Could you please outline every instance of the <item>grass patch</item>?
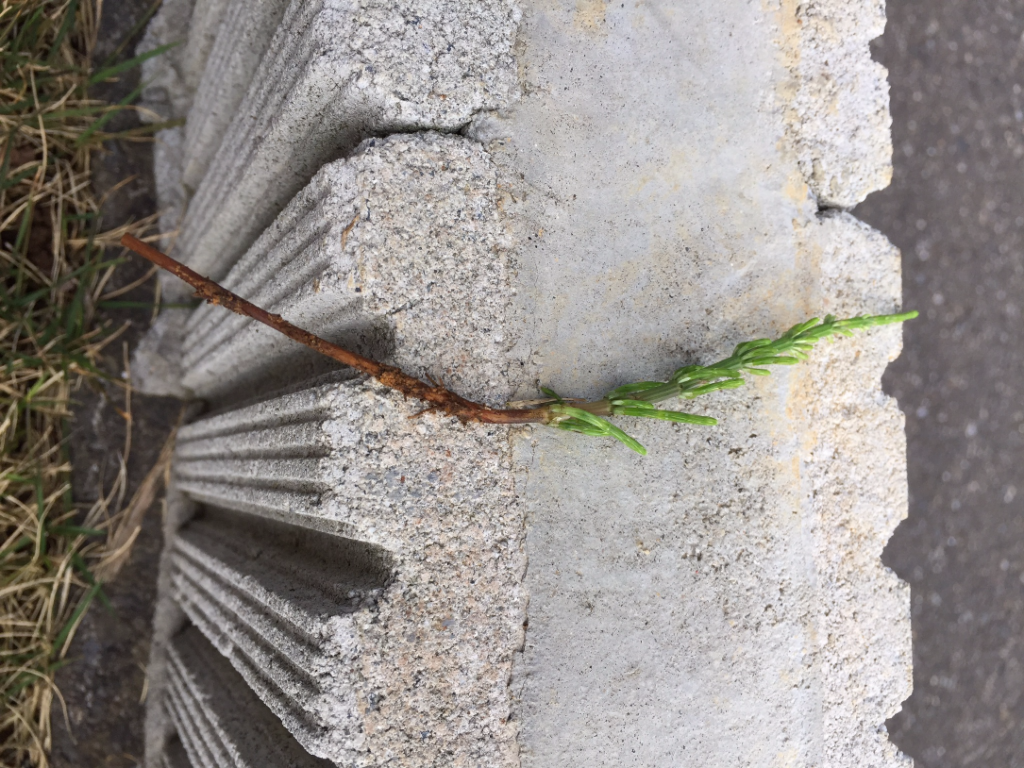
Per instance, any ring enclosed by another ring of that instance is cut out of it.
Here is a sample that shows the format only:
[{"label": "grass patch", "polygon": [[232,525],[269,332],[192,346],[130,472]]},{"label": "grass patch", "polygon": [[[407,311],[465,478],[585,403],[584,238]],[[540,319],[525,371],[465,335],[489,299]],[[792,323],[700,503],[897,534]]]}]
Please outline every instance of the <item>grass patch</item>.
[{"label": "grass patch", "polygon": [[[75,631],[89,607],[105,600],[102,583],[93,573],[110,571],[111,559],[124,559],[125,537],[117,522],[124,519],[125,468],[111,490],[89,509],[77,509],[71,494],[66,440],[71,401],[77,388],[111,381],[99,368],[99,354],[125,330],[98,320],[96,311],[125,291],[105,291],[118,261],[106,258],[103,249],[129,230],[140,232],[144,225],[98,233],[99,204],[91,190],[90,155],[103,142],[120,135],[103,132],[118,111],[132,108],[128,100],[112,106],[89,98],[88,87],[123,74],[139,62],[92,62],[101,3],[96,0],[24,0],[0,3],[0,239],[0,680],[4,706],[0,716],[0,761],[5,765],[47,766],[51,740],[50,713],[54,701],[61,702],[53,674],[64,662]],[[125,391],[124,417],[130,422],[130,391],[124,382],[111,382]],[[119,136],[132,139],[162,126],[148,126]]]}]

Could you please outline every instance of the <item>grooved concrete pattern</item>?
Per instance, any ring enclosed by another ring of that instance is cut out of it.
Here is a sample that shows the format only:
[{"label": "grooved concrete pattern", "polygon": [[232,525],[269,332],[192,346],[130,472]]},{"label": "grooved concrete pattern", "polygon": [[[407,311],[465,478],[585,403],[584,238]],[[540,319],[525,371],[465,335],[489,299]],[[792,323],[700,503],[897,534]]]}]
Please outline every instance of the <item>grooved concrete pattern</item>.
[{"label": "grooved concrete pattern", "polygon": [[[452,388],[477,392],[500,405],[501,393],[493,391],[506,372],[502,359],[509,333],[502,328],[508,299],[507,236],[499,222],[496,170],[481,147],[462,138],[425,133],[366,142],[349,159],[325,165],[229,273],[225,286],[304,327],[378,357],[385,356],[420,376],[441,370]],[[322,358],[264,327],[214,306],[197,309],[185,326],[182,385],[196,397],[219,401],[292,382],[318,371]]]},{"label": "grooved concrete pattern", "polygon": [[[324,162],[352,149],[361,138],[371,133],[431,128],[456,129],[477,110],[492,108],[509,99],[514,85],[515,72],[511,49],[518,17],[508,0],[467,3],[438,1],[406,10],[387,2],[319,0],[291,3],[267,47],[206,174],[190,167],[187,182],[198,184],[181,224],[179,246],[190,266],[219,279]],[[257,3],[253,12],[270,15],[276,3]],[[187,78],[182,78],[177,87],[189,88]],[[239,43],[260,44],[259,38]]]},{"label": "grooved concrete pattern", "polygon": [[[891,327],[820,349],[811,363],[690,405],[722,419],[719,428],[629,423],[651,454],[642,459],[617,444],[544,429],[462,426],[432,415],[410,420],[418,406],[344,372],[333,373],[247,322],[205,307],[184,321],[184,341],[150,345],[168,357],[166,385],[206,400],[214,412],[183,429],[178,449],[151,669],[148,762],[207,764],[231,740],[222,701],[190,693],[180,643],[187,637],[197,660],[217,653],[306,752],[342,765],[453,766],[908,765],[882,727],[910,691],[908,590],[880,561],[881,549],[907,508],[902,416],[880,389],[881,370],[900,352],[900,329]],[[176,248],[194,265],[306,325],[490,403],[535,396],[540,382],[572,396],[596,396],[628,380],[666,376],[681,364],[724,357],[738,341],[777,333],[814,313],[889,313],[900,305],[898,254],[884,238],[843,211],[819,211],[819,204],[851,205],[888,179],[888,119],[882,70],[869,59],[866,37],[883,19],[881,3],[752,4],[741,0],[615,5],[595,1],[430,5],[302,3],[294,0],[263,57],[226,135],[190,201]],[[432,128],[375,139],[369,133]],[[323,570],[333,551],[347,565]]]}]

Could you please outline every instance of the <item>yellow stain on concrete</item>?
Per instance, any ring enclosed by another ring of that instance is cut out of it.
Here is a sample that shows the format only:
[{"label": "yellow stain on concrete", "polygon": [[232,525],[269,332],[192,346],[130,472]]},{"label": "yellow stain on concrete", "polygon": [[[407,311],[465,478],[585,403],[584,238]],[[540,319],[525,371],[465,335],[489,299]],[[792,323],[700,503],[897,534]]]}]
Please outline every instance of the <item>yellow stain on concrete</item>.
[{"label": "yellow stain on concrete", "polygon": [[605,24],[607,4],[606,0],[577,0],[573,21],[576,28],[589,33],[606,34]]}]

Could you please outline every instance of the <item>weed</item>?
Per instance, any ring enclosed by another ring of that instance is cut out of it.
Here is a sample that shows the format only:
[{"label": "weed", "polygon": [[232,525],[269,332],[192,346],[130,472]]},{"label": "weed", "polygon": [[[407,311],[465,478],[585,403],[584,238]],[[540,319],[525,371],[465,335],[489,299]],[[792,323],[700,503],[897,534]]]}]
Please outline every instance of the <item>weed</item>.
[{"label": "weed", "polygon": [[0,763],[45,766],[50,745],[50,712],[57,693],[53,672],[63,664],[74,633],[92,602],[105,600],[102,584],[92,575],[109,554],[111,530],[125,490],[123,471],[108,494],[86,511],[77,509],[71,496],[66,438],[70,401],[76,388],[104,379],[97,356],[124,331],[97,321],[97,308],[105,299],[104,290],[118,262],[104,257],[104,249],[128,229],[98,233],[99,205],[91,190],[91,153],[104,141],[120,136],[102,130],[128,103],[109,105],[90,98],[87,89],[138,64],[138,59],[123,63],[108,62],[93,70],[90,58],[96,39],[100,3],[95,0],[24,0],[0,3],[0,225],[0,531],[0,685],[4,694],[0,719]]},{"label": "weed", "polygon": [[667,382],[642,381],[619,387],[598,401],[566,400],[550,390],[543,390],[548,398],[525,403],[528,407],[493,408],[465,399],[435,382],[428,384],[396,368],[361,356],[306,331],[236,295],[156,249],[126,233],[121,244],[191,285],[199,298],[255,320],[324,355],[371,376],[403,395],[426,402],[429,406],[415,416],[436,410],[464,421],[499,424],[538,423],[591,436],[614,438],[639,454],[646,455],[646,448],[605,417],[627,416],[701,425],[717,425],[715,418],[656,408],[653,404],[675,398],[691,399],[717,391],[744,386],[744,375],[769,375],[766,365],[792,365],[807,359],[807,353],[821,340],[878,326],[903,322],[917,317],[917,312],[838,319],[830,315],[823,320],[815,318],[794,326],[777,340],[759,339],[739,344],[731,356],[710,366],[688,366],[678,369]]}]

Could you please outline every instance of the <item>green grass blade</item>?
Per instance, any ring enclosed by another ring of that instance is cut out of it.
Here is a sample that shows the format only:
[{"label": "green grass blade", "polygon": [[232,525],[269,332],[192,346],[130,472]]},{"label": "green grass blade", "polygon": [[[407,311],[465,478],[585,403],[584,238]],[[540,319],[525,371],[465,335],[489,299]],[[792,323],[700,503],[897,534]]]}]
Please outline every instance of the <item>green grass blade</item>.
[{"label": "green grass blade", "polygon": [[106,532],[98,529],[71,525],[60,525],[49,528],[51,534],[63,536],[77,536],[79,535],[93,537],[106,535]]},{"label": "green grass blade", "polygon": [[[118,114],[122,111],[118,109],[111,109],[105,113],[89,126],[76,140],[76,147],[80,147],[86,144],[93,135],[101,128]],[[145,85],[141,83],[118,103],[118,107],[124,107],[135,101],[141,93]]]},{"label": "green grass blade", "polygon": [[121,42],[102,64],[103,69],[114,63],[121,54],[132,42],[138,33],[147,25],[149,21],[161,6],[163,0],[155,0],[147,10],[123,37]]},{"label": "green grass blade", "polygon": [[25,22],[11,46],[13,50],[27,53],[33,50],[38,36],[38,31],[42,21],[42,17],[45,10],[45,6],[40,6],[32,16]]},{"label": "green grass blade", "polygon": [[92,75],[87,82],[87,86],[92,86],[111,78],[117,75],[130,70],[146,61],[162,54],[181,44],[180,41],[163,45],[127,60],[104,68]]},{"label": "green grass blade", "polygon": [[46,58],[48,64],[52,64],[57,55],[64,40],[75,22],[79,4],[79,0],[71,0],[65,12],[64,18],[51,46],[48,54]]},{"label": "green grass blade", "polygon": [[83,596],[71,616],[54,639],[52,646],[53,653],[56,655],[63,646],[82,615],[100,590],[100,584],[95,582]]}]

